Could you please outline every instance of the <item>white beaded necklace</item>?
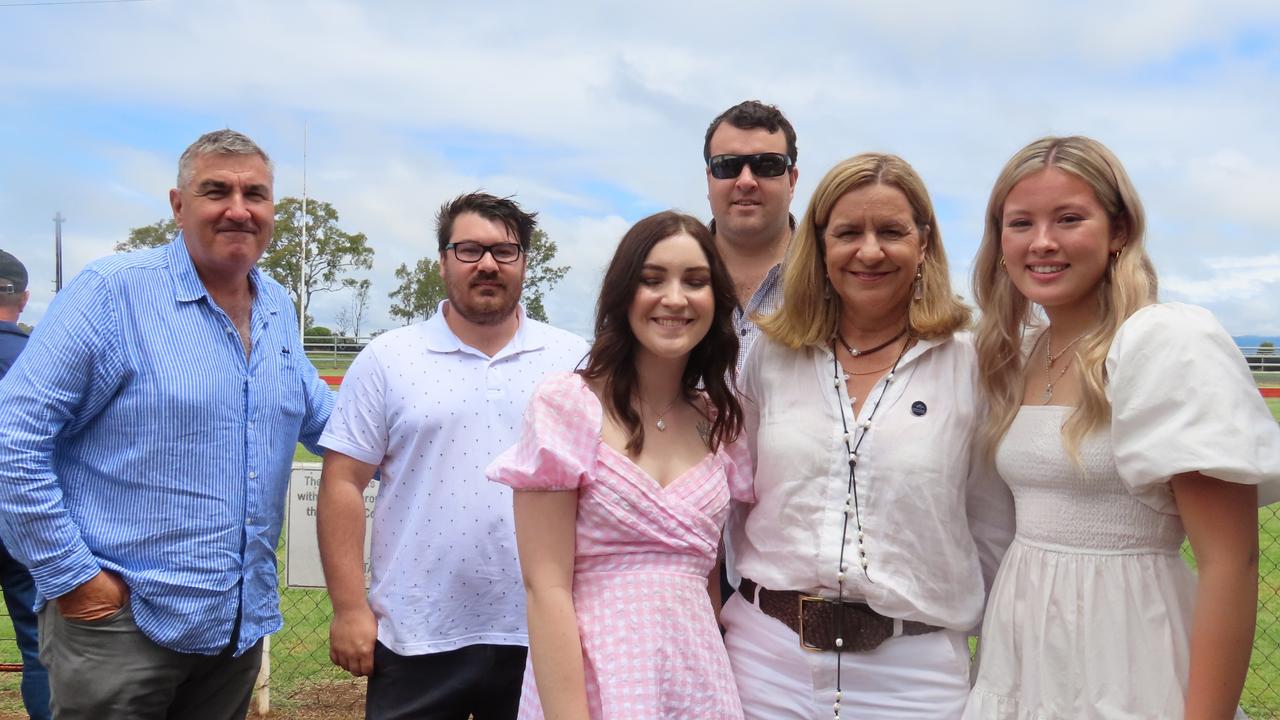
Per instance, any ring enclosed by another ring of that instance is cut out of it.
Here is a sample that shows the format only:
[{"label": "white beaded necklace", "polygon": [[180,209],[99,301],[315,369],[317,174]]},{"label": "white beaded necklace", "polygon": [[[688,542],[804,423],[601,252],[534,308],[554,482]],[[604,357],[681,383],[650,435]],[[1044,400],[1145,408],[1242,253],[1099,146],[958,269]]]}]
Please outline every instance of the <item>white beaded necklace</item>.
[{"label": "white beaded necklace", "polygon": [[[846,382],[846,376],[839,362],[833,340],[831,348],[833,359],[834,385],[837,395],[843,429],[843,439],[848,455],[849,474],[844,508],[839,567],[836,577],[838,592],[837,602],[844,603],[845,575],[848,568],[845,558],[851,516],[854,521],[861,569],[868,582],[875,584],[868,574],[869,563],[863,542],[864,534],[860,513],[856,479],[857,454],[872,425],[872,420],[885,397],[894,378],[897,368],[912,342],[905,343],[884,379],[883,387],[865,420],[854,427],[862,429],[855,439],[850,431],[844,400],[839,388]],[[837,612],[835,629],[836,675],[835,701],[833,705],[834,720],[839,720],[839,715],[842,693],[841,660],[843,641],[842,613]]]}]

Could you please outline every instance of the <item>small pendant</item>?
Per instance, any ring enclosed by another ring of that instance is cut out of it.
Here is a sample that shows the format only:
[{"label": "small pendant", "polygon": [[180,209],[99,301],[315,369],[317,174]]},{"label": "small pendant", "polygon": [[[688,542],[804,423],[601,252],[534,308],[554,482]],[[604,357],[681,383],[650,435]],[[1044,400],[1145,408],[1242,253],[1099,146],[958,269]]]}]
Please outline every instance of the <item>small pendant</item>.
[{"label": "small pendant", "polygon": [[1051,400],[1053,393],[1053,384],[1047,384],[1044,391],[1044,402],[1047,403]]},{"label": "small pendant", "polygon": [[658,431],[663,432],[666,428],[666,424],[664,418],[659,417],[655,424]]}]

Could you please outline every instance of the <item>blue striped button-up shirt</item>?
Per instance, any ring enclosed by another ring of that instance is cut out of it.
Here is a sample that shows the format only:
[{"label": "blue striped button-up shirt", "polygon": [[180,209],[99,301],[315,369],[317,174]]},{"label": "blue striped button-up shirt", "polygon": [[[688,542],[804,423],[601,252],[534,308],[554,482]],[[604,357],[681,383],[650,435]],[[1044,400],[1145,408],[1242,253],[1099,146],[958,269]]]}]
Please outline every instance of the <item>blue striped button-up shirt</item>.
[{"label": "blue striped button-up shirt", "polygon": [[140,630],[159,645],[181,652],[215,654],[226,648],[239,616],[238,655],[282,625],[278,604],[275,550],[281,530],[284,498],[296,441],[315,446],[333,405],[332,394],[304,355],[289,297],[283,287],[254,268],[249,277],[256,291],[251,316],[252,353],[247,359],[234,324],[207,294],[181,237],[165,247],[106,258],[90,265],[57,295],[24,352],[0,383],[0,531],[11,553],[30,568],[38,590],[37,607],[91,579],[102,568],[119,574],[129,586],[132,612]]}]

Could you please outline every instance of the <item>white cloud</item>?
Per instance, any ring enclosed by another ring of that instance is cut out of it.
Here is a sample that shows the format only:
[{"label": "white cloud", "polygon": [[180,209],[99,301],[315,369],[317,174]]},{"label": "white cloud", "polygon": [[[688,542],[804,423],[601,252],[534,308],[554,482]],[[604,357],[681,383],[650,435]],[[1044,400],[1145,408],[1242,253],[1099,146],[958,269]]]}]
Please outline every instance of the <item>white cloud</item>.
[{"label": "white cloud", "polygon": [[1257,257],[1220,257],[1207,260],[1205,264],[1212,273],[1210,277],[1190,278],[1172,273],[1161,280],[1162,288],[1171,299],[1178,299],[1201,304],[1235,301],[1243,303],[1257,302],[1271,307],[1270,313],[1274,314],[1273,302],[1280,292],[1280,254]]},{"label": "white cloud", "polygon": [[[1003,161],[1022,144],[1045,133],[1086,133],[1112,145],[1134,178],[1151,217],[1150,246],[1169,294],[1210,303],[1229,325],[1245,322],[1273,282],[1259,268],[1215,269],[1204,256],[1267,256],[1280,229],[1273,197],[1280,180],[1280,139],[1272,125],[1280,110],[1280,74],[1276,62],[1280,6],[1266,0],[1172,0],[1158,5],[1087,2],[852,3],[803,0],[783,6],[766,0],[696,3],[657,0],[637,6],[586,3],[458,5],[326,1],[301,4],[229,0],[214,10],[200,3],[133,3],[59,10],[0,9],[0,102],[6,109],[0,132],[21,137],[24,123],[56,118],[66,152],[0,166],[0,245],[47,247],[53,210],[65,213],[72,265],[106,252],[129,228],[162,218],[178,152],[199,133],[219,124],[245,129],[277,159],[277,195],[301,193],[301,125],[310,121],[309,193],[338,206],[346,229],[365,231],[376,250],[371,318],[384,325],[394,267],[434,252],[432,213],[444,199],[479,186],[538,208],[571,273],[547,301],[551,317],[579,332],[589,330],[599,274],[621,234],[640,215],[669,205],[707,216],[700,152],[703,132],[714,114],[746,96],[781,104],[799,130],[801,178],[794,210],[798,215],[817,180],[837,160],[868,148],[900,153],[920,170],[938,203],[952,267],[961,274],[977,244],[986,195]],[[335,312],[342,298],[316,298],[315,314]],[[1243,37],[1262,50],[1239,52]]]}]

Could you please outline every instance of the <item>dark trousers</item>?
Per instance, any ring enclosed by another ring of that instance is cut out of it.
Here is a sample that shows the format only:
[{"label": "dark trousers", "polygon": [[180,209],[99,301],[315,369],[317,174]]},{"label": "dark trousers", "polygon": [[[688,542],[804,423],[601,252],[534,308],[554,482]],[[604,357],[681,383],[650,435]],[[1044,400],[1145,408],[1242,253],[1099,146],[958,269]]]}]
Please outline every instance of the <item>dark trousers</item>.
[{"label": "dark trousers", "polygon": [[219,655],[202,655],[177,652],[157,645],[138,629],[128,604],[106,620],[87,622],[65,619],[58,610],[56,601],[50,601],[40,613],[40,655],[49,672],[54,717],[58,720],[241,720],[245,718],[262,657],[262,641],[237,658],[230,647]]},{"label": "dark trousers", "polygon": [[32,720],[49,720],[51,716],[49,683],[47,673],[40,661],[37,632],[38,620],[33,608],[36,593],[34,582],[27,568],[12,557],[0,543],[0,585],[15,633],[23,664],[21,694],[26,711]]},{"label": "dark trousers", "polygon": [[467,720],[469,716],[477,720],[514,720],[517,715],[527,650],[524,646],[488,645],[471,645],[451,651],[413,656],[399,656],[378,642],[374,651],[374,668],[367,685],[366,720]]}]

